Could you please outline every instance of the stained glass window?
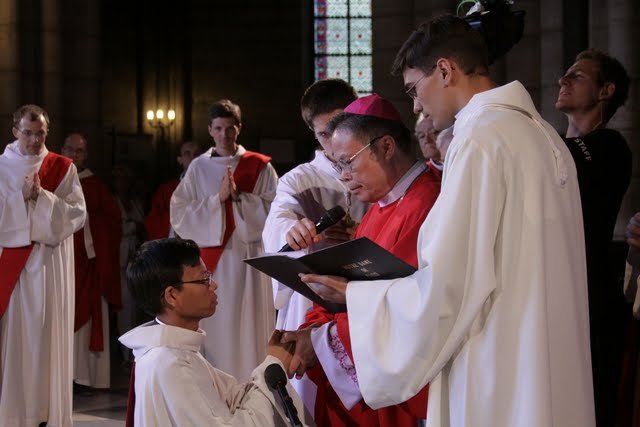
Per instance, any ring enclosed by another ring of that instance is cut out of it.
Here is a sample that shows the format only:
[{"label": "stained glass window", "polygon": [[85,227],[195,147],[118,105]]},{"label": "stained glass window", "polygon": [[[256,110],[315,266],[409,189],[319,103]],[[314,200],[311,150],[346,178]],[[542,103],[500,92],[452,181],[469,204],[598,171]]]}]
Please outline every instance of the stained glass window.
[{"label": "stained glass window", "polygon": [[341,78],[349,82],[361,95],[370,94],[372,90],[371,54],[372,50],[371,9],[371,0],[314,0],[314,14],[315,36],[314,42],[315,64],[315,79]]}]

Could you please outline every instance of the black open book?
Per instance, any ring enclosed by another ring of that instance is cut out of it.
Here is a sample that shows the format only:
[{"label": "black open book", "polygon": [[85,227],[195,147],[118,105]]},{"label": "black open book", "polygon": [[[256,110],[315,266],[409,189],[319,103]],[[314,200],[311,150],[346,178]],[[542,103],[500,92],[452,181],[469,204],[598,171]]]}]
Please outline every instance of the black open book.
[{"label": "black open book", "polygon": [[356,239],[298,257],[292,256],[293,252],[286,252],[274,254],[266,254],[260,257],[243,259],[245,262],[333,313],[346,311],[346,305],[325,301],[303,282],[299,278],[298,273],[310,273],[340,276],[350,280],[366,280],[391,279],[411,275],[416,269],[391,253],[365,237]]}]

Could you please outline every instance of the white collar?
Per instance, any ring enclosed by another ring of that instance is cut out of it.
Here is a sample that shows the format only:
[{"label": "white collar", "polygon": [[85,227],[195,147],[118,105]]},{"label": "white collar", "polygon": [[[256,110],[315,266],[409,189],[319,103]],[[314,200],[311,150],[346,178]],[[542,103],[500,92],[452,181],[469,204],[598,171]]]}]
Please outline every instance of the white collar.
[{"label": "white collar", "polygon": [[427,168],[427,167],[424,161],[417,161],[414,164],[385,196],[377,202],[380,207],[384,207],[395,202],[399,199],[404,196],[406,192],[411,185]]},{"label": "white collar", "polygon": [[92,171],[90,169],[86,168],[84,170],[78,173],[78,178],[80,179],[87,178],[94,175]]}]

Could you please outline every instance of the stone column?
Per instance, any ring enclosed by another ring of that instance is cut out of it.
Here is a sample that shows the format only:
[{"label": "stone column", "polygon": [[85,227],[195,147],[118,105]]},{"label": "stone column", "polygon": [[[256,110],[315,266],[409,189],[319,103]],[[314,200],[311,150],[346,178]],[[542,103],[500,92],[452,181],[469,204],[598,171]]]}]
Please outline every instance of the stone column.
[{"label": "stone column", "polygon": [[373,57],[373,90],[377,93],[391,101],[405,119],[405,123],[411,130],[415,121],[415,116],[412,111],[413,104],[409,97],[404,93],[401,77],[391,76],[390,71],[397,52],[414,29],[422,22],[435,14],[444,12],[455,13],[456,0],[434,0],[430,1],[410,0],[375,0],[372,5]]},{"label": "stone column", "polygon": [[3,52],[0,56],[0,87],[2,87],[2,96],[0,96],[0,142],[0,151],[3,151],[5,144],[13,139],[11,132],[12,124],[11,120],[12,114],[20,101],[18,96],[19,90],[20,71],[18,67],[18,33],[17,4],[18,0],[5,0],[0,3],[0,52]]},{"label": "stone column", "polygon": [[62,80],[63,72],[61,24],[61,0],[51,0],[41,2],[41,28],[35,30],[40,46],[39,57],[36,61],[37,72],[34,78],[40,80],[41,94],[41,100],[28,101],[40,103],[49,115],[51,121],[49,134],[46,145],[51,151],[59,152],[64,136],[64,109],[70,107],[70,102],[62,103]]},{"label": "stone column", "polygon": [[624,229],[631,215],[635,212],[640,211],[640,43],[640,2],[632,0],[609,0],[607,30],[608,52],[622,62],[631,78],[629,96],[625,105],[617,111],[610,123],[610,127],[617,129],[624,135],[634,155],[632,180],[619,215],[614,237],[622,239],[624,234]]},{"label": "stone column", "polygon": [[540,4],[540,48],[541,54],[539,66],[540,70],[540,112],[543,118],[548,121],[561,133],[565,133],[567,124],[565,116],[554,108],[559,90],[558,79],[564,74],[563,29],[563,15],[562,4],[554,0],[542,0]]}]

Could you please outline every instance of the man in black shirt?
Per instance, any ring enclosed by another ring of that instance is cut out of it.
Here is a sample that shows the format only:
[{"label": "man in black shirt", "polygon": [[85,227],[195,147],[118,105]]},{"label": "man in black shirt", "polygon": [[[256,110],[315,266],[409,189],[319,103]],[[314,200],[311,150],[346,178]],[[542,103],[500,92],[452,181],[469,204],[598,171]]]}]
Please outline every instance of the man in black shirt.
[{"label": "man in black shirt", "polygon": [[617,277],[616,264],[623,268],[627,248],[622,248],[619,262],[610,262],[612,237],[619,209],[631,177],[631,152],[623,136],[615,130],[605,128],[608,122],[617,110],[627,99],[629,87],[629,77],[619,61],[597,50],[589,49],[578,54],[575,62],[559,80],[560,89],[555,108],[567,115],[568,123],[565,141],[575,161],[581,194],[586,246],[592,359],[597,426],[609,426],[614,424],[618,381],[622,356],[624,330],[630,310],[625,310],[622,284]]}]

